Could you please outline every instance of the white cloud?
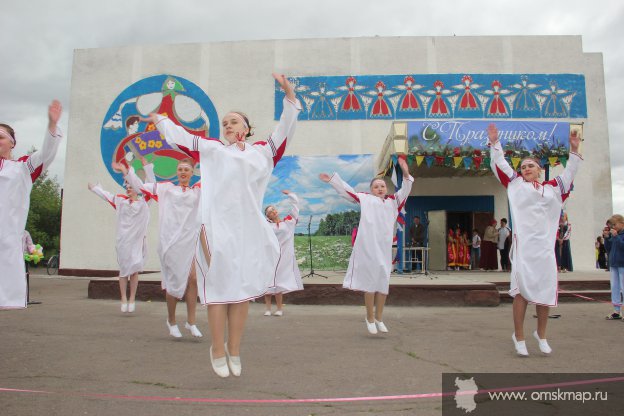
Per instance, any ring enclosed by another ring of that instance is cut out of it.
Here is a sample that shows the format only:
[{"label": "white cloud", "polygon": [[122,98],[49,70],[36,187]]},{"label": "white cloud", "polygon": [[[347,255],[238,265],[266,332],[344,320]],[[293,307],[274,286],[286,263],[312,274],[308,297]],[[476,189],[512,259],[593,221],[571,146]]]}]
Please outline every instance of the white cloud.
[{"label": "white cloud", "polygon": [[[73,49],[122,46],[135,44],[188,43],[218,41],[293,38],[383,36],[424,36],[559,35],[583,35],[584,52],[602,52],[604,60],[611,149],[614,207],[622,213],[624,206],[619,195],[624,195],[624,184],[617,179],[616,168],[624,166],[624,121],[621,116],[624,112],[624,101],[618,95],[624,88],[624,51],[620,46],[624,33],[624,4],[618,0],[591,2],[583,0],[526,1],[513,3],[480,0],[461,2],[444,0],[424,3],[411,0],[393,0],[378,2],[319,0],[312,2],[233,0],[226,2],[206,2],[198,0],[185,0],[174,3],[161,0],[131,2],[119,0],[103,2],[64,0],[52,1],[34,0],[23,2],[3,2],[0,22],[3,32],[0,43],[4,61],[0,68],[3,85],[0,97],[0,121],[15,126],[19,138],[17,153],[24,152],[33,145],[40,146],[45,124],[45,107],[52,98],[59,98],[68,108]],[[51,169],[63,180],[64,148]],[[310,177],[308,185],[317,188],[314,177]],[[66,115],[60,124],[67,132]]]}]

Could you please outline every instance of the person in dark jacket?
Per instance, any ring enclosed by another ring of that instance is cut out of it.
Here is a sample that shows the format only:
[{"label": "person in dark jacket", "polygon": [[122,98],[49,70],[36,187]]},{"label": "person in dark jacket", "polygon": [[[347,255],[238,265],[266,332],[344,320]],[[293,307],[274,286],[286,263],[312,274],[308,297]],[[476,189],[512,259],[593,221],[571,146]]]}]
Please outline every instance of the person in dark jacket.
[{"label": "person in dark jacket", "polygon": [[608,222],[610,227],[610,231],[609,235],[605,240],[605,248],[608,253],[608,260],[611,276],[611,285],[612,303],[614,308],[614,312],[605,318],[609,320],[622,319],[621,312],[622,298],[624,286],[624,216],[617,214],[611,217]]}]

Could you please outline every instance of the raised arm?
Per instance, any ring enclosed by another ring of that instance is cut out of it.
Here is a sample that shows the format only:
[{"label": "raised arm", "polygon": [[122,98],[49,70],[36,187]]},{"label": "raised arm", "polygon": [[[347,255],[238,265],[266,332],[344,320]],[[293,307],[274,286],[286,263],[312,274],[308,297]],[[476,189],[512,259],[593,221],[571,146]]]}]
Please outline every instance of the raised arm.
[{"label": "raised arm", "polygon": [[409,173],[409,167],[405,159],[405,156],[400,156],[398,162],[402,170],[403,176],[403,180],[401,188],[398,192],[395,193],[395,197],[397,201],[400,210],[402,208],[411,191],[413,185],[414,179]]},{"label": "raised arm", "polygon": [[115,196],[115,195],[103,189],[99,183],[95,184],[89,183],[88,185],[88,189],[90,190],[101,198],[109,203],[112,207],[116,209]]},{"label": "raised arm", "polygon": [[296,99],[293,87],[284,75],[279,75],[274,73],[273,76],[284,90],[286,95],[283,101],[283,110],[278,124],[269,138],[266,142],[257,142],[257,144],[263,145],[271,155],[275,166],[284,154],[287,145],[294,135],[298,115],[302,108],[301,103]]},{"label": "raised arm", "polygon": [[200,150],[205,150],[215,146],[223,146],[219,140],[207,139],[190,133],[181,126],[174,123],[168,118],[156,113],[151,113],[148,118],[140,118],[141,121],[153,123],[160,133],[165,139],[169,145],[179,148],[193,158],[199,161],[199,154]]},{"label": "raised arm", "polygon": [[318,176],[324,182],[328,183],[337,191],[339,195],[351,202],[355,203],[359,203],[360,201],[355,190],[348,184],[341,179],[337,172],[330,177],[327,173],[323,173]]},{"label": "raised arm", "polygon": [[567,198],[572,187],[573,181],[579,168],[583,161],[582,157],[578,152],[581,139],[578,136],[576,131],[572,131],[569,138],[570,146],[569,159],[563,172],[550,182],[561,195],[563,199]]},{"label": "raised arm", "polygon": [[133,167],[130,168],[124,176],[133,189],[137,190],[137,191],[148,195],[153,198],[153,196],[157,195],[158,190],[157,187],[157,183],[153,175],[153,164],[149,164],[143,167],[145,168],[151,167],[151,174],[152,178],[150,178],[150,174],[146,168],[146,182],[144,184],[136,173]]},{"label": "raised arm", "polygon": [[299,213],[299,200],[296,194],[291,192],[287,190],[285,190],[281,192],[288,196],[289,199],[291,204],[291,209],[290,214],[283,220],[287,220],[289,216],[291,218],[296,222],[298,221]]},{"label": "raised arm", "polygon": [[141,159],[146,178],[145,183],[148,184],[154,184],[157,182],[154,171],[154,164],[152,163],[148,163],[146,159],[143,156]]},{"label": "raised arm", "polygon": [[43,171],[47,169],[54,159],[63,136],[61,131],[57,124],[62,114],[62,107],[59,101],[55,100],[50,105],[48,109],[48,116],[49,122],[42,148],[36,151],[32,154],[19,159],[21,161],[27,164],[33,182],[38,178]]},{"label": "raised arm", "polygon": [[495,125],[493,123],[488,126],[488,135],[490,151],[491,168],[494,175],[501,183],[503,186],[507,187],[510,182],[519,176],[518,175],[505,159],[503,150],[498,137],[498,131]]}]

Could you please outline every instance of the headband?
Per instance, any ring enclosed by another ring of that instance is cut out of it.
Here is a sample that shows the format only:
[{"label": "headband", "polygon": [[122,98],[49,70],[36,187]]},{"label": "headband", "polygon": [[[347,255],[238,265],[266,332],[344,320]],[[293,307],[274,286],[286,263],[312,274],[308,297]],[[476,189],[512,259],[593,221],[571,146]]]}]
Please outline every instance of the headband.
[{"label": "headband", "polygon": [[540,169],[542,168],[540,161],[536,160],[538,159],[530,156],[529,156],[522,159],[521,158],[520,166],[522,166],[524,161],[529,160],[530,160],[537,164]]},{"label": "headband", "polygon": [[184,163],[179,163],[178,166],[187,166],[192,170],[195,168],[190,164],[186,162],[182,162]]},{"label": "headband", "polygon": [[10,135],[7,131],[1,128],[0,129],[0,136],[4,136],[4,137],[9,139],[13,144],[14,146],[16,145],[16,141],[14,137]]},{"label": "headband", "polygon": [[243,116],[236,112],[231,112],[226,115],[226,116],[229,115],[233,115],[233,116],[241,121],[245,128],[249,128],[249,126],[247,122],[245,120]]}]

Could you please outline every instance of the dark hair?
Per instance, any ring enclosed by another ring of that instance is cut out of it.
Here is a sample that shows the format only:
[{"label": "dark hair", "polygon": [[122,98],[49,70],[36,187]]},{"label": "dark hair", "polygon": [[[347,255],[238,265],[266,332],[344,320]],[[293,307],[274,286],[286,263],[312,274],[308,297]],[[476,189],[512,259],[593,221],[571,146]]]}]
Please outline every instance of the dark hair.
[{"label": "dark hair", "polygon": [[414,219],[416,219],[416,218],[420,220],[420,218],[417,214],[415,217],[414,215]]},{"label": "dark hair", "polygon": [[139,122],[140,120],[139,116],[135,115],[133,115],[127,118],[125,123],[126,129],[130,127],[129,126],[136,122]]},{"label": "dark hair", "polygon": [[0,123],[0,127],[4,128],[9,134],[13,139],[15,145],[16,143],[15,132],[13,128],[6,124]]},{"label": "dark hair", "polygon": [[254,126],[252,126],[246,114],[240,111],[231,111],[231,113],[235,113],[239,115],[243,118],[249,129],[249,131],[246,136],[246,138],[250,137],[254,135],[253,128],[254,130]]},{"label": "dark hair", "polygon": [[506,222],[508,222],[506,218],[502,218],[500,221],[506,224],[508,223]]}]

